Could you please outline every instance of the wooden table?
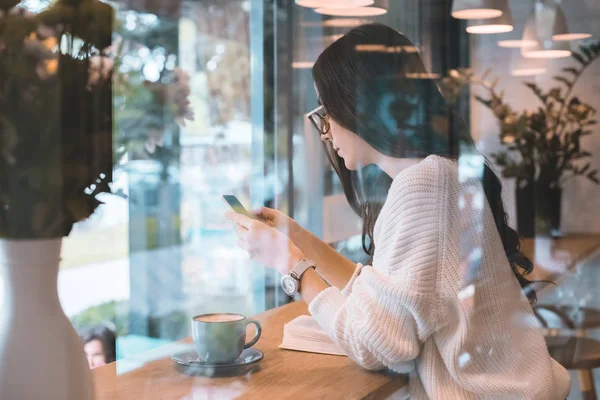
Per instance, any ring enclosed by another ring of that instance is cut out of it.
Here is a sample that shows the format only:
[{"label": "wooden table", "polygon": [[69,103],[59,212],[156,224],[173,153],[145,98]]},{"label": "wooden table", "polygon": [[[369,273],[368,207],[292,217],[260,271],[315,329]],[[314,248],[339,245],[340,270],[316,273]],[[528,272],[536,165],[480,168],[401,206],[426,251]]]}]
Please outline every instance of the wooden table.
[{"label": "wooden table", "polygon": [[[306,305],[302,300],[252,317],[260,322],[263,328],[263,334],[256,347],[264,352],[264,358],[260,363],[260,369],[239,377],[229,378],[215,378],[193,377],[181,373],[169,357],[147,363],[143,367],[121,375],[117,375],[117,362],[93,370],[96,388],[97,400],[121,399],[126,400],[149,399],[227,399],[234,398],[270,400],[293,399],[384,399],[397,392],[407,391],[407,381],[405,377],[391,374],[370,372],[359,367],[350,358],[344,357],[305,353],[279,349],[283,333],[283,325],[297,316],[308,313]],[[192,343],[189,337],[183,343]]]},{"label": "wooden table", "polygon": [[[600,249],[600,234],[571,234],[556,239],[542,238],[523,239],[522,244],[522,250],[525,255],[534,261],[535,265],[534,272],[526,277],[531,280],[548,280],[557,282],[577,264],[587,259],[594,253]],[[558,272],[548,265],[546,257],[550,258],[554,257],[556,261],[554,264],[563,264],[563,272]],[[536,256],[536,247],[542,248],[541,254],[542,258]],[[544,247],[548,247],[549,254],[545,254]]]},{"label": "wooden table", "polygon": [[[168,355],[125,374],[116,374],[120,361],[94,370],[97,400],[178,399],[225,399],[234,398],[270,400],[281,399],[384,399],[399,391],[408,394],[406,377],[366,371],[360,368],[350,358],[297,352],[278,349],[283,333],[283,325],[297,316],[308,313],[305,303],[300,301],[254,316],[263,325],[263,335],[256,347],[264,352],[265,357],[260,363],[260,368],[244,376],[229,378],[216,378],[192,377],[181,373]],[[573,235],[552,241],[551,249],[569,257],[565,262],[566,270],[588,257],[600,247],[600,235]],[[544,268],[544,263],[536,261],[536,271],[529,279],[557,279],[556,275]],[[523,243],[524,253],[534,259],[536,243],[534,239],[526,239]],[[181,343],[191,344],[189,337]]]}]

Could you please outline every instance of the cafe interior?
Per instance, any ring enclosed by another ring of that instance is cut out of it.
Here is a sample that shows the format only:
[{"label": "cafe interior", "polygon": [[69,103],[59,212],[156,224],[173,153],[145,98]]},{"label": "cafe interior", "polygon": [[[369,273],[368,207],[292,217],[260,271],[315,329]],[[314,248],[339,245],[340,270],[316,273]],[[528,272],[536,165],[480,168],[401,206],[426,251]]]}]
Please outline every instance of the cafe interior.
[{"label": "cafe interior", "polygon": [[[0,0],[0,399],[94,399],[458,399],[462,398],[551,399],[527,394],[558,383],[523,378],[521,394],[434,392],[416,396],[411,383],[418,369],[365,368],[355,350],[312,317],[298,278],[300,292],[290,294],[280,271],[262,262],[239,242],[240,221],[223,216],[229,211],[276,209],[355,266],[373,263],[364,240],[363,213],[349,202],[344,185],[332,163],[324,134],[337,128],[316,91],[314,66],[323,51],[356,28],[373,23],[386,25],[408,39],[403,45],[364,42],[352,49],[362,57],[419,57],[425,67],[404,73],[403,82],[431,82],[444,99],[446,113],[431,123],[456,152],[459,183],[478,176],[486,162],[500,179],[507,226],[518,233],[521,254],[534,263],[533,271],[526,275],[538,298],[522,314],[512,314],[510,319],[534,327],[552,360],[570,376],[568,393],[553,393],[556,399],[596,399],[600,378],[600,272],[600,214],[596,208],[600,193],[600,128],[596,114],[600,104],[600,0]],[[411,112],[414,124],[431,108],[426,98],[411,98],[396,110],[378,110],[391,118]],[[478,347],[455,353],[447,368],[471,370]],[[468,245],[464,263],[490,249]],[[484,381],[501,372],[488,367],[472,373]],[[361,316],[375,325],[386,318],[364,312]],[[436,369],[418,368],[423,383]],[[434,241],[443,247],[448,235],[441,231]],[[472,137],[471,148],[462,146],[464,135]],[[472,214],[481,214],[486,206],[474,206]],[[457,294],[468,298],[472,285]],[[290,226],[279,230],[292,238]]]}]

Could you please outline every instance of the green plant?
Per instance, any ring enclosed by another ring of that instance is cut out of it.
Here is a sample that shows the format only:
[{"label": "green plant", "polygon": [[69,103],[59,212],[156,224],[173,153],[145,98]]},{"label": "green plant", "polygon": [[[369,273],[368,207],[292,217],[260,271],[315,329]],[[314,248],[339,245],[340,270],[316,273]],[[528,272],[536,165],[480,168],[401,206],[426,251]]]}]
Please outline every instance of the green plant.
[{"label": "green plant", "polygon": [[12,8],[17,2],[4,0],[0,4],[0,238],[25,239],[67,237],[74,223],[88,218],[100,203],[96,198],[99,193],[110,192],[109,184],[112,177],[112,91],[110,63],[103,51],[111,45],[114,11],[110,6],[97,0],[58,0],[46,10],[35,15],[22,8]]},{"label": "green plant", "polygon": [[[118,301],[111,301],[90,307],[70,318],[71,323],[78,332],[90,326],[103,323],[110,322],[116,327],[117,338],[130,335],[129,324],[130,315],[129,300],[120,300]],[[181,311],[174,311],[166,315],[161,316],[141,317],[148,320],[148,337],[161,338],[167,338],[173,340],[178,340],[188,335],[189,323],[189,316],[187,312]]]},{"label": "green plant", "polygon": [[560,189],[568,179],[575,177],[584,177],[596,184],[600,184],[598,173],[589,160],[593,155],[581,146],[581,139],[592,134],[597,122],[594,118],[596,111],[593,107],[573,95],[574,88],[584,72],[600,55],[600,41],[580,46],[580,52],[573,51],[572,56],[576,62],[575,66],[562,69],[561,73],[552,78],[560,85],[545,91],[532,81],[524,83],[542,104],[534,110],[516,111],[505,101],[504,92],[497,89],[498,78],[488,82],[489,69],[480,79],[469,69],[454,70],[442,81],[442,89],[450,103],[456,100],[466,85],[475,85],[485,89],[487,96],[474,96],[478,101],[491,110],[500,123],[500,138],[505,150],[492,154],[492,158],[502,169],[503,177],[516,177],[520,188],[529,185],[537,190]]},{"label": "green plant", "polygon": [[121,301],[112,301],[91,307],[72,317],[71,318],[71,322],[75,328],[75,329],[79,331],[89,326],[110,321],[115,325],[117,330],[116,334],[119,337],[127,335],[129,330],[128,321],[128,316],[129,304],[128,300],[123,300]]},{"label": "green plant", "polygon": [[[166,179],[166,169],[179,158],[179,147],[178,143],[179,125],[185,126],[185,121],[193,119],[194,115],[189,102],[190,88],[188,74],[176,65],[179,49],[177,41],[179,28],[178,21],[165,18],[161,20],[147,18],[147,14],[126,14],[117,16],[119,24],[115,57],[114,91],[115,117],[115,161],[120,162],[127,154],[129,160],[141,159],[158,161],[163,167],[163,178]],[[133,30],[125,28],[127,18],[134,18],[137,28]]]}]

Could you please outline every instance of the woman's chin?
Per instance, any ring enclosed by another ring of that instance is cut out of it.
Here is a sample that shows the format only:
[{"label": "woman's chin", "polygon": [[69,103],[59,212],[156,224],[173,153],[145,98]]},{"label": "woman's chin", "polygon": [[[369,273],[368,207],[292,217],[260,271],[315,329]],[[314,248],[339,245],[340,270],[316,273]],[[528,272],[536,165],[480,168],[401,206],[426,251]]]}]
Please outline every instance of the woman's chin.
[{"label": "woman's chin", "polygon": [[347,159],[343,158],[344,162],[345,165],[347,169],[351,171],[355,171],[358,169],[355,163]]}]

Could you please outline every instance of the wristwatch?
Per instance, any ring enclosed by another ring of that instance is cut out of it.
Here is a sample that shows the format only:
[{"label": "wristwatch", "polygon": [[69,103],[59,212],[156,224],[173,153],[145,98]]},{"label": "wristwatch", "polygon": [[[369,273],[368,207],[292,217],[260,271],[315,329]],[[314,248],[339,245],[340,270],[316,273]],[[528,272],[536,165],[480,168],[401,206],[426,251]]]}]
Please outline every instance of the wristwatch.
[{"label": "wristwatch", "polygon": [[300,288],[300,280],[302,275],[310,268],[316,269],[316,263],[309,259],[304,259],[296,265],[288,275],[284,275],[281,279],[281,284],[283,289],[285,293],[291,297],[295,296],[298,292]]}]

